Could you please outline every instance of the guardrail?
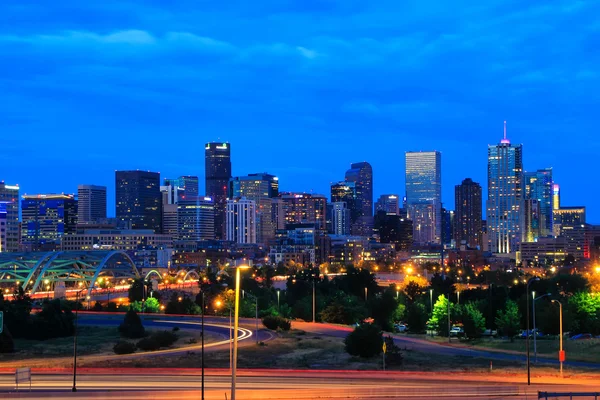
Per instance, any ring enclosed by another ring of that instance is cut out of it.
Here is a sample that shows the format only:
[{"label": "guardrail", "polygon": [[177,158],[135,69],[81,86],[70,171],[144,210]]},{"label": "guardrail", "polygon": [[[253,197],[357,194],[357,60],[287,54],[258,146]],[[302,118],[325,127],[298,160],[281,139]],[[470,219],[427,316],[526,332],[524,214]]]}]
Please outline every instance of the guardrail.
[{"label": "guardrail", "polygon": [[569,397],[569,399],[573,399],[575,397],[591,397],[593,396],[595,400],[597,400],[600,395],[600,392],[544,392],[538,392],[538,399],[544,399],[565,397]]}]

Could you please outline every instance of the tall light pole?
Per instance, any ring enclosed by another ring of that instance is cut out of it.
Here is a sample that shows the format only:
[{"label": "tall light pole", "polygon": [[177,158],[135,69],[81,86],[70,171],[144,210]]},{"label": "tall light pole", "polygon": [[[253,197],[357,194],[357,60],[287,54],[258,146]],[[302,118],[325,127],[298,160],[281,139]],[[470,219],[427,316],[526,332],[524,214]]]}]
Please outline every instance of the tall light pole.
[{"label": "tall light pole", "polygon": [[236,380],[237,358],[238,345],[239,309],[239,304],[240,280],[241,282],[240,271],[242,269],[247,269],[251,268],[247,265],[241,265],[236,267],[236,283],[234,296],[235,298],[234,326],[233,358],[232,363],[232,370],[231,393],[231,400],[235,400]]},{"label": "tall light pole", "polygon": [[457,304],[460,305],[460,292],[461,291],[457,290]]},{"label": "tall light pole", "polygon": [[365,302],[367,301],[368,295],[368,289],[366,286],[364,290],[365,294]]},{"label": "tall light pole", "polygon": [[530,284],[534,281],[540,281],[539,277],[532,277],[527,281],[526,290],[526,303],[527,301],[526,308],[526,342],[527,364],[527,384],[530,385],[530,349],[529,340],[530,322],[529,299],[529,288]]},{"label": "tall light pole", "polygon": [[278,308],[278,312],[280,312],[280,291],[278,288],[277,293],[277,300]]},{"label": "tall light pole", "polygon": [[559,304],[560,310],[559,325],[560,323],[559,330],[559,353],[560,373],[561,377],[563,377],[563,364],[564,360],[563,343],[563,309],[562,304],[560,301],[552,299],[551,302],[555,302]]},{"label": "tall light pole", "polygon": [[429,290],[430,298],[430,309],[432,315],[433,312],[433,289],[431,289]]},{"label": "tall light pole", "polygon": [[315,323],[316,321],[316,293],[315,282],[313,278],[312,287],[312,322]]},{"label": "tall light pole", "polygon": [[73,381],[72,392],[77,392],[76,385],[76,378],[77,356],[77,343],[78,323],[79,295],[82,291],[89,290],[85,288],[80,290],[76,294],[76,301],[75,305],[76,309],[75,317],[74,338],[74,347],[73,370]]},{"label": "tall light pole", "polygon": [[205,369],[204,346],[204,325],[205,303],[205,295],[202,290],[202,299],[201,303],[202,307],[201,322],[201,358],[202,356],[201,367],[202,376],[201,380],[202,384],[201,391],[201,400],[204,400],[205,384]]},{"label": "tall light pole", "polygon": [[534,362],[537,363],[537,342],[536,337],[537,339],[536,324],[536,314],[535,301],[550,295],[549,293],[543,295],[536,298],[535,295],[535,291],[532,291],[533,305],[532,303],[533,319],[533,331],[534,339],[533,337],[534,347]]}]

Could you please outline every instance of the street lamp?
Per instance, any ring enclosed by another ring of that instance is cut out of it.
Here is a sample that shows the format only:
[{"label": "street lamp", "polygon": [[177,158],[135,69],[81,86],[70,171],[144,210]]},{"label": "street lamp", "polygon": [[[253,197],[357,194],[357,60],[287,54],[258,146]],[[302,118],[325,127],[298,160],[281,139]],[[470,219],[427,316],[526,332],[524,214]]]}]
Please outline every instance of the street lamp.
[{"label": "street lamp", "polygon": [[530,354],[529,335],[530,325],[529,302],[529,288],[530,284],[534,281],[540,281],[539,277],[532,277],[527,281],[526,290],[526,303],[527,301],[526,308],[527,312],[526,313],[526,342],[527,364],[527,384],[530,385]]},{"label": "street lamp", "polygon": [[280,312],[280,289],[278,289],[277,292],[277,298],[278,308],[278,312]]},{"label": "street lamp", "polygon": [[430,289],[429,291],[430,297],[430,301],[431,315],[433,312],[433,289]]},{"label": "street lamp", "polygon": [[365,301],[367,301],[368,295],[368,288],[366,287],[364,288],[365,296]]},{"label": "street lamp", "polygon": [[457,304],[460,305],[460,292],[461,291],[457,290]]},{"label": "street lamp", "polygon": [[[228,328],[229,334],[229,358],[230,364],[229,362],[229,367],[231,370],[232,360],[232,311],[231,307],[227,307],[229,312],[229,323]],[[216,302],[216,307],[219,308],[224,304],[222,301],[218,300]]]},{"label": "street lamp", "polygon": [[560,370],[560,374],[562,378],[563,376],[563,364],[564,360],[563,343],[563,309],[562,304],[560,301],[552,299],[551,302],[555,302],[559,304],[560,310],[559,325],[560,323],[559,332],[559,354]]},{"label": "street lamp", "polygon": [[76,309],[75,317],[74,338],[74,343],[73,374],[73,381],[72,392],[77,392],[76,385],[76,378],[77,356],[77,343],[78,321],[79,299],[79,294],[83,291],[88,290],[85,288],[76,292],[76,301],[75,305]]},{"label": "street lamp", "polygon": [[532,291],[533,305],[532,304],[533,314],[533,329],[534,341],[534,362],[537,363],[537,344],[536,319],[536,314],[535,301],[547,296],[550,296],[550,293],[545,294],[536,298],[535,295],[535,291]]},{"label": "street lamp", "polygon": [[239,312],[239,297],[241,276],[240,271],[242,269],[247,269],[251,268],[247,265],[241,265],[236,268],[236,284],[234,296],[235,296],[235,303],[234,326],[234,339],[233,350],[232,373],[231,396],[231,400],[235,400],[236,378],[237,358],[238,330],[239,320],[238,322]]},{"label": "street lamp", "polygon": [[202,293],[202,299],[201,303],[202,307],[201,322],[201,359],[202,357],[201,366],[202,377],[201,380],[201,400],[204,400],[205,377],[205,370],[204,347],[204,325],[205,303],[205,295],[203,290]]}]

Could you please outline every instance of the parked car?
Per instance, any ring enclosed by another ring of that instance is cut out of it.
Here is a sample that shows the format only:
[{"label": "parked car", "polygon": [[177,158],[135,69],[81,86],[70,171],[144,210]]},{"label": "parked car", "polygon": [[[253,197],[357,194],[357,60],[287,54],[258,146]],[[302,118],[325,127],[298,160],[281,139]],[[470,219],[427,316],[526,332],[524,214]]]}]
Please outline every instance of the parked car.
[{"label": "parked car", "polygon": [[578,334],[571,337],[570,340],[588,340],[593,338],[593,335],[588,333],[581,333],[583,334]]},{"label": "parked car", "polygon": [[408,328],[406,324],[398,323],[399,324],[394,324],[394,328],[395,332],[397,332],[401,333],[406,332]]},{"label": "parked car", "polygon": [[450,331],[450,336],[460,336],[464,335],[464,330],[462,327],[454,326]]},{"label": "parked car", "polygon": [[497,335],[497,330],[485,329],[483,333],[482,332],[482,336],[489,337],[496,337]]},{"label": "parked car", "polygon": [[[545,335],[540,331],[537,328],[534,332],[534,330],[530,330],[529,332],[529,336],[532,337],[533,337],[535,331],[535,335],[538,337],[541,337]],[[527,330],[523,330],[520,335],[521,338],[526,338],[527,336]]]}]

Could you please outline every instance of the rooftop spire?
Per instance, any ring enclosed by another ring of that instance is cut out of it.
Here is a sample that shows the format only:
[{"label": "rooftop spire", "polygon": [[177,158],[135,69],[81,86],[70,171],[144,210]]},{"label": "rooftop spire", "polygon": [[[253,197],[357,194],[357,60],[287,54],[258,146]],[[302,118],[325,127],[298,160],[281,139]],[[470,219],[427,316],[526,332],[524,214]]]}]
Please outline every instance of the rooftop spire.
[{"label": "rooftop spire", "polygon": [[510,144],[510,142],[507,138],[506,125],[506,121],[504,121],[504,135],[502,140],[501,141],[502,144]]}]

